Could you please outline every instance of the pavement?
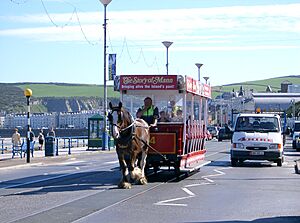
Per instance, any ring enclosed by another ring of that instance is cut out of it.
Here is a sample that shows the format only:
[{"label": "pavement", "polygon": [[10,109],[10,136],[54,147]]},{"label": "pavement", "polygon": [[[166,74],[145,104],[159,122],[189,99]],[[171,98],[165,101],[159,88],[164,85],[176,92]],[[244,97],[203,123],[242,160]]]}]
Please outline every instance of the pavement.
[{"label": "pavement", "polygon": [[41,150],[35,150],[33,156],[34,157],[30,156],[30,161],[31,162],[27,163],[27,155],[24,156],[26,157],[21,158],[20,155],[15,155],[13,159],[11,150],[5,151],[4,151],[3,155],[1,150],[0,152],[0,172],[2,168],[3,169],[14,168],[18,168],[24,166],[28,166],[40,164],[45,164],[58,162],[62,162],[69,159],[73,157],[79,156],[83,154],[86,155],[93,155],[101,153],[114,152],[115,152],[115,149],[107,150],[102,150],[101,148],[97,149],[90,149],[89,151],[87,146],[85,147],[72,147],[70,150],[71,154],[69,154],[69,149],[67,148],[59,148],[59,151],[58,156],[54,155],[55,156],[45,156],[45,150],[39,151]]}]

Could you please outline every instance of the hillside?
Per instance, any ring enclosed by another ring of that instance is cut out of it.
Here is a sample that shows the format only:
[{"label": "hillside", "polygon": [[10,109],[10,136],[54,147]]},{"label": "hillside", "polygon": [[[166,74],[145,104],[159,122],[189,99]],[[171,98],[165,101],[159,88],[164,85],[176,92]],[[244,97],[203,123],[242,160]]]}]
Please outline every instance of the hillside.
[{"label": "hillside", "polygon": [[[33,91],[31,111],[34,112],[65,112],[87,110],[98,108],[102,105],[103,91],[103,86],[95,85],[77,84],[55,83],[19,83],[11,84],[0,83],[0,92],[2,97],[0,99],[0,112],[15,113],[26,112],[26,99],[23,94],[24,88],[29,88]],[[269,84],[274,92],[276,92],[281,89],[281,83],[285,81],[300,85],[300,76],[286,76],[275,78],[246,82],[236,83],[220,86],[214,86],[212,92],[214,98],[222,92],[230,92],[233,90],[238,91],[241,85],[245,89],[253,89],[254,92],[264,92]],[[112,86],[108,86],[108,101],[113,100],[119,100],[119,93],[114,91]]]},{"label": "hillside", "polygon": [[[55,83],[19,83],[15,85],[15,86],[20,88],[24,90],[24,89],[28,88],[32,89],[33,93],[33,97],[39,98],[42,97],[57,97],[61,98],[76,97],[103,97],[103,86],[95,85],[77,84]],[[119,97],[119,93],[114,91],[112,86],[108,86],[107,91],[108,98],[109,97]]]},{"label": "hillside", "polygon": [[[26,112],[26,99],[23,93],[24,89],[29,88],[33,91],[31,111],[32,113],[41,112],[77,112],[83,110],[98,109],[102,103],[103,93],[103,86],[74,84],[54,83],[24,83],[8,84],[2,83],[0,86],[0,92],[2,96],[0,100],[0,112],[5,113],[21,113]],[[118,92],[114,92],[112,86],[108,86],[108,100],[115,100],[120,97]]]},{"label": "hillside", "polygon": [[229,84],[221,86],[213,86],[213,98],[215,98],[221,92],[230,92],[234,89],[236,91],[240,90],[240,86],[243,86],[243,88],[248,90],[253,89],[254,92],[265,92],[268,85],[271,87],[274,92],[278,92],[281,88],[281,83],[286,81],[291,83],[294,84],[300,85],[300,75],[296,75],[292,76],[286,76],[274,78],[260,80],[254,81],[244,82]]}]

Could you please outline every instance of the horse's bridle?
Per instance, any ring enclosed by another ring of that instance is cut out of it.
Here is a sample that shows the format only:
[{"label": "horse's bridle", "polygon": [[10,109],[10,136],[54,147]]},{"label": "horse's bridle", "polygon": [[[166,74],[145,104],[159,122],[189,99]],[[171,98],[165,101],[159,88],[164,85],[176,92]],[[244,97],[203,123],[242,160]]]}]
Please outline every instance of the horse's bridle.
[{"label": "horse's bridle", "polygon": [[121,113],[121,110],[117,109],[113,109],[112,112],[111,111],[108,115],[108,119],[110,123],[110,124],[112,127],[115,126],[118,128],[120,133],[121,133],[132,127],[134,127],[135,123],[135,121],[132,116],[130,118],[132,122],[131,124],[124,128],[123,128],[117,124],[113,123],[112,124],[112,120],[113,118],[112,113],[116,111],[118,112],[120,111]]}]

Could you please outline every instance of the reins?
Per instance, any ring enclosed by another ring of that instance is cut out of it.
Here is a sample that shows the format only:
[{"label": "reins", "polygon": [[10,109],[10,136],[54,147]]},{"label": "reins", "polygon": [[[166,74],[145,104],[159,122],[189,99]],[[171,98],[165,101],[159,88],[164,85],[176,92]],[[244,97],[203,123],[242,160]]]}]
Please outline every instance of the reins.
[{"label": "reins", "polygon": [[[147,126],[142,126],[136,125],[136,121],[132,116],[131,114],[130,117],[131,115],[131,119],[132,123],[126,127],[124,128],[120,128],[122,127],[116,124],[112,124],[112,126],[116,126],[119,129],[120,133],[121,133],[127,130],[132,127],[145,128],[149,129],[151,127]],[[132,131],[132,137],[134,137],[140,141],[145,145],[152,150],[157,154],[162,157],[165,161],[168,161],[166,157],[162,155],[163,154],[159,152],[159,151],[154,148],[148,143],[144,140],[139,137],[134,133]]]}]

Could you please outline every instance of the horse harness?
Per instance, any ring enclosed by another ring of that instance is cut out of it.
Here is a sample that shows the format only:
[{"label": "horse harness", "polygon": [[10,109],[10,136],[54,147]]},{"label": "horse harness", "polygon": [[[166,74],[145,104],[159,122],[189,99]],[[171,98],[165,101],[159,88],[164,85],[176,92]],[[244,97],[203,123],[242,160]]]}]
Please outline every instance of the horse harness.
[{"label": "horse harness", "polygon": [[[135,139],[139,140],[141,142],[156,153],[162,157],[163,157],[163,159],[167,161],[167,158],[164,156],[158,151],[150,145],[144,140],[139,137],[135,134],[135,128],[137,127],[146,128],[150,128],[148,127],[140,126],[136,126],[135,123],[135,121],[131,115],[131,117],[132,123],[128,126],[124,128],[122,128],[118,125],[116,124],[112,124],[110,125],[116,126],[119,130],[120,134],[120,138],[116,139],[116,144],[117,144],[119,148],[123,149],[128,148],[130,148],[132,144],[132,141]],[[131,131],[127,132],[131,134],[126,134],[126,131],[129,130]]]}]

